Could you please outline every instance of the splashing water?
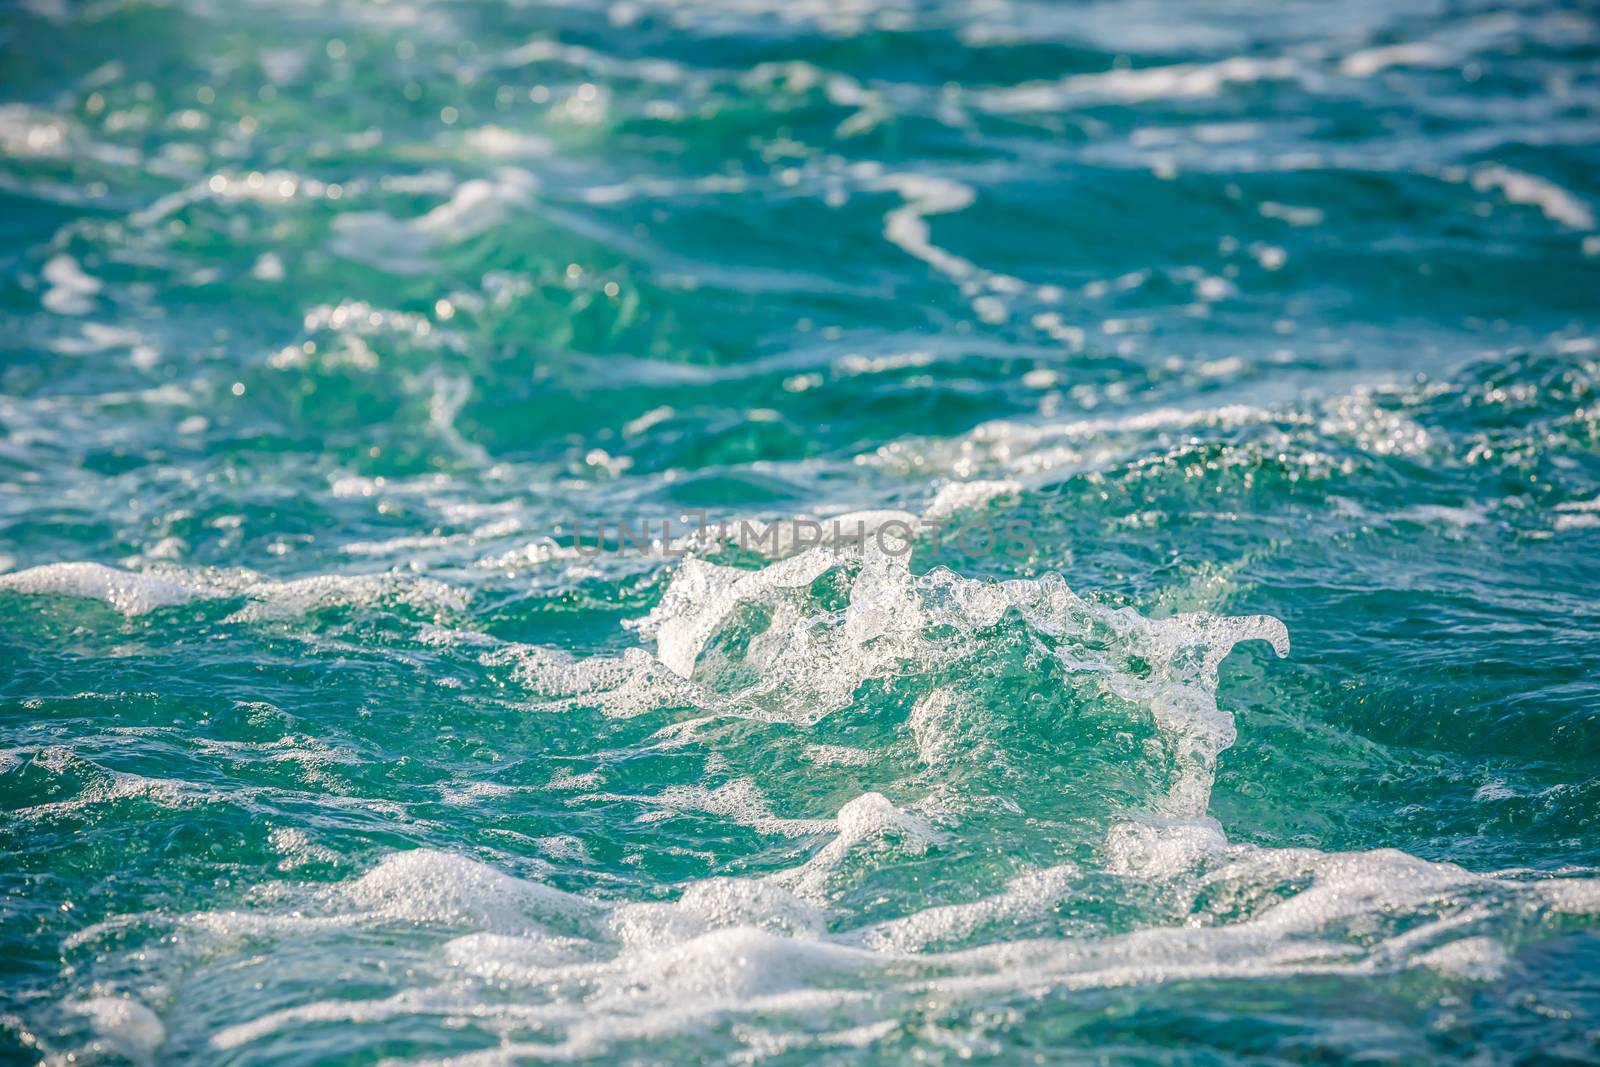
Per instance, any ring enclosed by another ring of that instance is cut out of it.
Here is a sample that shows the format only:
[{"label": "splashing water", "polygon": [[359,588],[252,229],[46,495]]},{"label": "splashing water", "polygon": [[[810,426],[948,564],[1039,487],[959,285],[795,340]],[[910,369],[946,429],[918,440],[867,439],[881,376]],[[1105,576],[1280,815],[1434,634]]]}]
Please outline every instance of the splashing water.
[{"label": "splashing water", "polygon": [[[1588,1062],[1600,1054],[1600,571],[1599,20],[1583,5],[1468,0],[1464,5],[703,1],[84,4],[27,0],[0,14],[0,619],[0,1061],[57,1063],[986,1062]],[[759,536],[664,535],[653,551],[587,551],[584,531],[699,512]],[[794,534],[796,521],[912,531],[912,552]],[[1022,529],[1014,551],[959,532]]]}]

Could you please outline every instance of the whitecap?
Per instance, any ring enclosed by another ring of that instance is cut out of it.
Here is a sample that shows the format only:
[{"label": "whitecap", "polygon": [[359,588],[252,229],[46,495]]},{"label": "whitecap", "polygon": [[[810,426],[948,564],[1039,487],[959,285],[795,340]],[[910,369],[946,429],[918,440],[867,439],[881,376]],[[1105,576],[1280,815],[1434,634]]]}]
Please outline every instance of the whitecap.
[{"label": "whitecap", "polygon": [[424,274],[434,269],[432,255],[438,248],[477,236],[509,219],[514,211],[528,205],[538,184],[529,171],[501,166],[491,178],[469,179],[456,187],[447,201],[418,217],[402,220],[376,211],[337,215],[329,248],[333,253],[395,275]]},{"label": "whitecap", "polygon": [[1593,208],[1571,192],[1542,177],[1497,164],[1489,164],[1476,168],[1472,175],[1472,184],[1478,191],[1497,190],[1511,203],[1536,207],[1547,218],[1572,230],[1587,231],[1595,229],[1596,220]]},{"label": "whitecap", "polygon": [[118,1055],[138,1064],[151,1062],[155,1054],[166,1041],[166,1029],[156,1014],[143,1004],[128,996],[98,996],[83,1000],[71,1001],[66,1004],[68,1010],[88,1018],[100,1042]]},{"label": "whitecap", "polygon": [[31,595],[75,597],[100,600],[127,616],[139,615],[161,608],[185,604],[195,597],[195,591],[179,582],[152,575],[129,572],[90,562],[63,562],[38,566],[0,576],[0,589]]}]

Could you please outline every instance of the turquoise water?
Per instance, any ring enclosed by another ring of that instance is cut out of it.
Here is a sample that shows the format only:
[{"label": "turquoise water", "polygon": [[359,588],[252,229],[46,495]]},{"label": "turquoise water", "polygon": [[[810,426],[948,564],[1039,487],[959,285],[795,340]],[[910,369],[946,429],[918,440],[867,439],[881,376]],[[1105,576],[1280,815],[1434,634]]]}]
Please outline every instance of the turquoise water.
[{"label": "turquoise water", "polygon": [[[0,1039],[5,1061],[249,1064],[496,1062],[1596,1062],[1600,1052],[1600,18],[1592,4],[730,0],[563,3],[12,0],[0,12]],[[645,521],[669,538],[646,552],[614,535]],[[809,544],[835,516],[870,536]],[[909,557],[876,537],[899,523],[916,533]]]}]

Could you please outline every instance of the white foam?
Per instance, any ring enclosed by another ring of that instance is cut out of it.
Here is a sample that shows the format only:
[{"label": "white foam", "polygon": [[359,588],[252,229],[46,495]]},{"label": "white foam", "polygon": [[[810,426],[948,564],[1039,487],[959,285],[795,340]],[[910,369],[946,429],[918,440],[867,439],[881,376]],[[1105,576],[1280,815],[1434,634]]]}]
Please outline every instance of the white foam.
[{"label": "white foam", "polygon": [[68,155],[77,131],[61,118],[47,111],[16,102],[0,103],[0,153],[13,160],[60,158]]},{"label": "white foam", "polygon": [[820,938],[826,932],[827,916],[823,911],[768,881],[731,878],[715,878],[691,884],[679,898],[676,908],[703,922],[710,929],[746,926],[785,936],[812,939]]},{"label": "white foam", "polygon": [[1480,525],[1487,521],[1487,508],[1482,505],[1456,507],[1444,505],[1414,505],[1395,512],[1393,517],[1423,524],[1459,529]]},{"label": "white foam", "polygon": [[467,603],[465,591],[435,580],[400,574],[350,575],[323,575],[286,581],[263,580],[250,572],[168,568],[146,572],[133,572],[90,562],[64,562],[44,565],[0,576],[0,589],[31,595],[98,599],[130,617],[192,601],[243,598],[248,602],[227,621],[248,622],[287,618],[333,606],[367,608],[391,602],[441,614],[461,610]]},{"label": "white foam", "polygon": [[468,597],[464,591],[433,579],[393,574],[373,575],[322,575],[280,582],[258,581],[245,586],[244,592],[251,602],[229,617],[229,621],[248,622],[291,617],[333,606],[367,608],[384,603],[399,603],[417,609],[443,613],[465,609]]},{"label": "white foam", "polygon": [[814,901],[824,900],[829,886],[852,855],[871,854],[920,855],[943,837],[924,816],[897,807],[880,794],[869,791],[840,808],[837,819],[837,836],[802,865],[772,876],[769,880],[788,889],[801,898]]},{"label": "white foam", "polygon": [[996,499],[1022,492],[1022,485],[1014,479],[979,479],[970,481],[947,483],[940,488],[924,513],[925,518],[932,521],[945,521],[964,511],[980,509]]},{"label": "white foam", "polygon": [[1043,474],[1095,475],[1156,454],[1168,457],[1195,447],[1191,437],[1227,435],[1250,429],[1253,443],[1223,444],[1211,464],[1254,466],[1265,453],[1308,472],[1325,473],[1336,467],[1335,455],[1351,445],[1372,456],[1427,456],[1442,443],[1411,414],[1405,386],[1358,386],[1349,391],[1279,406],[1233,403],[1201,408],[1157,407],[1104,416],[1027,422],[1008,419],[985,422],[956,437],[903,438],[855,457],[855,463],[910,478],[946,477],[962,481],[1016,481],[1025,487],[1048,483]]},{"label": "white foam", "polygon": [[897,192],[905,201],[903,206],[889,212],[885,218],[884,234],[888,241],[959,283],[978,272],[978,268],[967,259],[942,249],[931,241],[927,216],[959,212],[974,203],[975,193],[971,187],[949,179],[916,174],[888,174],[882,178],[883,186]]},{"label": "white foam", "polygon": [[941,688],[930,692],[917,701],[907,721],[920,760],[925,766],[936,767],[962,756],[971,750],[963,746],[963,738],[960,733],[960,708],[949,689]]},{"label": "white foam", "polygon": [[858,935],[862,942],[882,951],[898,953],[921,951],[936,943],[957,943],[968,938],[985,925],[998,922],[1016,923],[1045,915],[1072,892],[1081,872],[1075,865],[1065,864],[1019,875],[1008,883],[1002,893],[970,903],[934,907],[867,928]]},{"label": "white foam", "polygon": [[669,706],[697,706],[708,702],[699,688],[662,662],[639,649],[629,649],[619,657],[601,656],[577,657],[562,649],[509,643],[483,656],[485,664],[512,664],[515,679],[555,710],[581,704],[597,708],[613,718],[630,718]]},{"label": "white foam", "polygon": [[849,969],[857,962],[871,962],[870,954],[838,945],[787,938],[750,927],[739,926],[713,931],[681,944],[643,953],[598,976],[599,998],[613,1000],[637,995],[639,987],[680,1005],[710,998],[722,1001],[749,1000],[795,989],[832,970]]},{"label": "white foam", "polygon": [[[1196,980],[1326,975],[1373,976],[1422,967],[1461,981],[1490,981],[1503,974],[1512,960],[1495,916],[1529,915],[1599,899],[1593,879],[1488,877],[1392,851],[1334,853],[1228,845],[1206,825],[1152,827],[1153,833],[1204,844],[1176,864],[1141,865],[1122,875],[1177,890],[1181,923],[1104,936],[1061,937],[1050,926],[1084,881],[1073,864],[1017,872],[996,892],[964,903],[938,904],[858,926],[820,906],[829,885],[871,871],[843,860],[891,862],[931,842],[928,824],[871,793],[840,810],[837,836],[808,860],[766,878],[712,878],[686,883],[668,901],[609,902],[566,894],[468,858],[428,850],[394,854],[328,898],[331,914],[263,915],[221,914],[217,923],[184,922],[191,937],[212,929],[233,938],[248,930],[252,964],[267,965],[314,934],[327,937],[356,924],[375,931],[420,924],[458,931],[439,948],[408,958],[400,988],[298,1003],[212,1031],[211,1047],[231,1051],[319,1021],[367,1025],[405,1016],[462,1018],[503,1037],[500,1046],[463,1062],[600,1056],[648,1042],[756,1019],[781,1047],[872,1046],[916,1003],[937,1002],[943,1011],[979,1010],[999,998]],[[162,1044],[160,1023],[109,999],[96,1010],[139,1059]],[[223,955],[205,980],[225,982],[238,961]],[[255,966],[240,970],[240,982],[268,973]]]},{"label": "white foam", "polygon": [[528,172],[514,167],[500,167],[491,178],[470,179],[455,187],[449,200],[419,217],[403,220],[378,212],[345,213],[334,217],[334,235],[329,247],[335,254],[393,274],[423,274],[435,268],[431,256],[437,248],[482,234],[506,221],[514,211],[528,205],[538,184]]},{"label": "white foam", "polygon": [[1227,842],[1219,823],[1209,818],[1179,820],[1148,819],[1117,824],[1109,830],[1106,847],[1108,869],[1117,873],[1146,879],[1169,880],[1198,869],[1204,861],[1226,852]]},{"label": "white foam", "polygon": [[1442,67],[1449,64],[1450,58],[1439,46],[1426,42],[1410,42],[1361,50],[1345,56],[1340,64],[1340,73],[1350,77],[1365,78],[1396,66]]},{"label": "white foam", "polygon": [[103,288],[103,282],[87,274],[72,256],[62,253],[54,256],[45,264],[42,274],[47,287],[40,300],[46,309],[60,315],[73,316],[90,314],[95,308],[94,298]]},{"label": "white foam", "polygon": [[541,158],[551,154],[554,147],[549,138],[492,125],[488,125],[467,132],[462,139],[467,148],[485,155],[500,158]]},{"label": "white foam", "polygon": [[151,1062],[156,1052],[166,1041],[166,1029],[157,1015],[146,1006],[127,996],[99,996],[70,1002],[66,1006],[70,1011],[88,1018],[101,1043],[117,1054],[135,1063],[142,1064]]},{"label": "white foam", "polygon": [[739,778],[713,789],[702,786],[675,785],[653,795],[627,796],[615,794],[595,794],[589,799],[634,801],[655,809],[646,822],[689,812],[702,812],[717,815],[735,824],[746,825],[765,833],[796,837],[828,832],[835,828],[833,820],[782,818],[771,812],[765,795],[751,778]]},{"label": "white foam", "polygon": [[0,576],[0,589],[31,595],[71,597],[99,600],[128,616],[140,615],[160,608],[184,604],[194,598],[196,592],[182,584],[156,576],[125,571],[90,562],[66,562],[43,565]]},{"label": "white foam", "polygon": [[1475,937],[1449,943],[1417,956],[1416,963],[1450,975],[1481,981],[1491,981],[1502,976],[1509,963],[1509,957],[1505,949],[1497,942],[1485,937]]},{"label": "white foam", "polygon": [[1228,86],[1279,80],[1293,80],[1303,75],[1299,64],[1289,59],[1234,57],[1211,63],[1179,64],[1072,75],[1055,82],[1035,82],[1008,88],[981,91],[976,97],[984,107],[1000,113],[1066,110],[1077,105],[1105,102],[1139,103],[1160,100],[1181,100],[1215,96]]},{"label": "white foam", "polygon": [[1554,911],[1565,914],[1584,915],[1600,915],[1600,878],[1559,878],[1536,883],[1535,887],[1548,906]]},{"label": "white foam", "polygon": [[1548,218],[1573,230],[1584,231],[1594,230],[1596,226],[1595,210],[1576,195],[1544,178],[1498,164],[1488,164],[1473,170],[1472,181],[1474,188],[1485,191],[1498,190],[1510,203],[1534,206]]},{"label": "white foam", "polygon": [[[137,800],[168,810],[178,810],[224,799],[221,793],[208,787],[175,779],[149,777],[127,772],[108,771],[96,766],[88,766],[92,781],[65,799],[45,802],[17,809],[13,816],[31,822],[46,822],[66,816],[82,817],[86,812],[122,801]],[[42,750],[35,758],[42,766],[51,767],[54,773],[62,773],[69,767],[83,766],[76,758],[63,751]]]},{"label": "white foam", "polygon": [[255,1040],[308,1023],[325,1022],[370,1023],[412,1012],[427,1012],[433,997],[407,993],[383,1001],[363,1000],[359,1001],[345,1000],[322,1001],[272,1012],[247,1022],[223,1027],[211,1035],[210,1043],[213,1048],[225,1051],[241,1047]]},{"label": "white foam", "polygon": [[[751,572],[690,559],[679,569],[655,610],[636,624],[643,636],[656,638],[659,661],[691,685],[679,694],[707,712],[808,723],[847,707],[860,685],[874,679],[948,672],[953,676],[978,677],[994,629],[1010,618],[1049,640],[1054,667],[1145,709],[1171,743],[1177,772],[1165,809],[1169,815],[1199,816],[1206,808],[1215,758],[1234,741],[1234,720],[1216,707],[1217,667],[1239,641],[1267,640],[1280,656],[1288,653],[1288,636],[1280,621],[1262,616],[1226,618],[1196,612],[1154,621],[1130,609],[1107,609],[1076,595],[1058,575],[1007,582],[973,581],[941,568],[914,578],[901,558],[816,549]],[[972,745],[959,737],[962,702],[955,692],[929,692],[914,709],[908,725],[923,763],[933,765]],[[817,588],[846,593],[843,603],[819,604]],[[743,638],[726,648],[714,641],[725,632]],[[1129,670],[1135,659],[1154,669]]]},{"label": "white foam", "polygon": [[774,590],[793,588],[811,583],[834,563],[833,558],[821,550],[812,550],[802,555],[753,572],[690,559],[676,572],[663,599],[641,625],[642,633],[655,636],[659,661],[681,676],[688,679],[702,647],[737,602]]},{"label": "white foam", "polygon": [[451,853],[422,849],[392,854],[344,890],[353,902],[381,916],[415,923],[461,926],[498,933],[543,934],[547,921],[585,916],[593,911],[593,903],[534,882],[509,876],[489,866]]}]

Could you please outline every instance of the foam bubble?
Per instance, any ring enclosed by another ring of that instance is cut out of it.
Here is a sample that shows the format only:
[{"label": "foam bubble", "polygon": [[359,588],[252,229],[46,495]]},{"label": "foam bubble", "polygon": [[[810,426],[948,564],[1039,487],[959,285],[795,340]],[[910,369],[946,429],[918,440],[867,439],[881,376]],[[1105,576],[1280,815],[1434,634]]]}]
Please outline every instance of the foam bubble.
[{"label": "foam bubble", "polygon": [[161,608],[184,604],[195,597],[195,591],[175,581],[156,576],[125,571],[92,562],[65,562],[43,565],[0,576],[0,590],[9,590],[28,595],[62,596],[100,600],[127,616],[139,615]]},{"label": "foam bubble", "polygon": [[[1178,892],[1178,922],[1101,936],[1060,937],[1048,924],[1087,882],[1072,863],[1016,872],[998,892],[965,903],[937,904],[864,925],[822,908],[804,883],[822,870],[847,878],[837,861],[856,848],[926,846],[931,827],[877,794],[864,794],[839,811],[837,836],[810,859],[765,877],[720,877],[688,882],[665,901],[610,901],[566,894],[468,858],[424,850],[393,854],[325,899],[332,914],[305,914],[303,897],[290,915],[218,913],[214,922],[184,921],[190,932],[250,933],[252,959],[263,964],[306,943],[307,934],[421,923],[458,931],[435,950],[409,959],[400,988],[295,1004],[219,1028],[209,1036],[213,1049],[236,1050],[316,1022],[375,1024],[398,1018],[459,1018],[502,1038],[489,1059],[598,1056],[648,1042],[756,1020],[784,1047],[874,1044],[915,1004],[936,1001],[947,1011],[979,1010],[1000,998],[1184,981],[1317,975],[1369,976],[1422,967],[1453,979],[1491,982],[1511,965],[1505,937],[1513,917],[1594,898],[1593,879],[1488,877],[1390,850],[1340,853],[1227,845],[1213,824],[1150,824],[1144,843],[1178,861],[1124,865],[1124,878],[1161,883]],[[110,998],[93,1008],[136,1063],[164,1040],[159,1021]]]},{"label": "foam bubble", "polygon": [[130,617],[199,600],[242,598],[248,602],[228,618],[231,622],[252,622],[293,617],[332,606],[367,607],[390,603],[438,613],[462,610],[467,603],[465,592],[437,580],[397,574],[321,575],[286,581],[266,581],[247,571],[186,570],[170,567],[148,572],[127,571],[92,562],[62,562],[0,575],[0,588],[28,595],[69,597],[99,600]]},{"label": "foam bubble", "polygon": [[1178,775],[1164,804],[1169,814],[1197,816],[1205,812],[1216,757],[1235,740],[1234,719],[1215,704],[1219,664],[1239,642],[1265,639],[1281,657],[1289,652],[1288,634],[1281,621],[1265,616],[1224,617],[1195,612],[1154,620],[1127,608],[1107,608],[1074,593],[1059,575],[999,582],[966,579],[943,568],[913,577],[902,558],[817,548],[752,572],[691,559],[679,569],[657,607],[636,625],[643,636],[656,638],[658,660],[693,686],[682,694],[710,712],[810,724],[849,705],[862,684],[879,679],[939,679],[914,707],[909,724],[921,760],[931,767],[970,747],[961,707],[985,664],[1005,651],[1010,635],[1032,635],[1042,653],[1043,676],[1093,687],[1142,707],[1172,743]]},{"label": "foam bubble", "polygon": [[1021,492],[1022,485],[1013,479],[978,480],[948,483],[940,488],[924,513],[929,521],[945,521],[963,511],[979,509],[996,499]]},{"label": "foam bubble", "polygon": [[1509,962],[1509,955],[1499,943],[1485,937],[1465,939],[1447,944],[1418,956],[1415,963],[1450,975],[1481,981],[1491,981],[1501,976]]},{"label": "foam bubble", "polygon": [[146,1006],[127,996],[100,996],[67,1003],[68,1010],[87,1017],[100,1042],[118,1055],[139,1064],[151,1062],[156,1052],[167,1041],[166,1029],[157,1015]]},{"label": "foam bubble", "polygon": [[498,932],[543,932],[545,921],[568,920],[589,914],[594,906],[588,901],[534,882],[509,876],[492,867],[455,854],[423,849],[392,854],[345,890],[352,902],[381,915],[416,923],[453,926],[462,925]]}]

